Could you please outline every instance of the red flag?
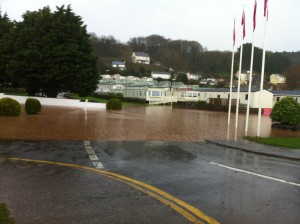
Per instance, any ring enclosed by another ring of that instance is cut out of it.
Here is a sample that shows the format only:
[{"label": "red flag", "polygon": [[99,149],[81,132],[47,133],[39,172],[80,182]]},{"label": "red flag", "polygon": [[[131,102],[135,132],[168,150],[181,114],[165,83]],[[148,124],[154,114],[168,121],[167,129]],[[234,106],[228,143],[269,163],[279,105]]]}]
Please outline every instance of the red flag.
[{"label": "red flag", "polygon": [[264,3],[264,17],[268,16],[267,15],[268,4],[268,0],[265,0]]},{"label": "red flag", "polygon": [[257,5],[257,1],[255,0],[254,8],[253,17],[253,33],[255,31],[256,25],[256,13]]},{"label": "red flag", "polygon": [[245,12],[243,9],[242,19],[241,24],[243,27],[243,39],[244,39],[246,35],[245,22],[246,22],[245,19]]},{"label": "red flag", "polygon": [[233,36],[233,46],[235,46],[235,43],[236,39],[235,41],[236,37],[235,24],[235,20],[234,18],[234,23]]}]

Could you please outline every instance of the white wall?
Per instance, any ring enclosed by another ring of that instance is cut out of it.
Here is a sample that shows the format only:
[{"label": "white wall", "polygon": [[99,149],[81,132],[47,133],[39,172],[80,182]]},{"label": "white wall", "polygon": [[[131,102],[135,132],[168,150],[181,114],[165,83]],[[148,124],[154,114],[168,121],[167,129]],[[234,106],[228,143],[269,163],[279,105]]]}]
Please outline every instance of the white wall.
[{"label": "white wall", "polygon": [[[95,108],[104,109],[106,108],[106,104],[102,103],[94,103],[84,102],[80,102],[80,100],[64,99],[52,98],[36,97],[32,97],[30,98],[35,98],[39,100],[42,105],[49,106],[54,106],[71,107],[90,108]],[[26,100],[29,97],[21,96],[5,95],[2,93],[0,93],[0,99],[6,97],[8,97],[14,99],[20,103],[21,104],[25,104]]]}]

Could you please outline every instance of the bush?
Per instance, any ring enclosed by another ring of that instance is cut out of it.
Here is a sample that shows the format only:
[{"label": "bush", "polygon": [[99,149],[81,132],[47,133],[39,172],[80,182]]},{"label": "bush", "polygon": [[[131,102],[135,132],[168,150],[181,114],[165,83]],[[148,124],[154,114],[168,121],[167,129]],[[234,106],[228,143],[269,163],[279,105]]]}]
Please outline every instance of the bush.
[{"label": "bush", "polygon": [[21,111],[21,107],[18,101],[15,100],[10,98],[4,98],[0,99],[0,115],[3,116],[20,116]]},{"label": "bush", "polygon": [[296,126],[300,124],[300,105],[293,98],[289,97],[284,97],[284,98],[277,102],[276,103],[273,108],[270,116],[272,120],[272,122],[278,122],[282,124],[291,125]]},{"label": "bush", "polygon": [[115,98],[113,98],[109,100],[106,105],[106,109],[111,110],[122,110],[122,104],[120,100]]},{"label": "bush", "polygon": [[40,101],[34,98],[27,98],[26,102],[25,103],[25,110],[27,114],[36,114],[41,111],[42,107]]}]

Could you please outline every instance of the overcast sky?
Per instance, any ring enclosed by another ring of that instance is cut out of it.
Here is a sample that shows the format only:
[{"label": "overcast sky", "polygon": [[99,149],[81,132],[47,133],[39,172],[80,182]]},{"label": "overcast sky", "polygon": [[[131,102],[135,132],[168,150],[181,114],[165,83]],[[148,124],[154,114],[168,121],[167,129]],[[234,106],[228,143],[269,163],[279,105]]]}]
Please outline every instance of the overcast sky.
[{"label": "overcast sky", "polygon": [[[0,4],[2,13],[6,12],[11,20],[21,21],[23,12],[37,10],[48,5],[54,10],[56,6],[66,5],[70,4],[74,12],[81,16],[87,27],[88,32],[94,32],[99,36],[106,35],[112,35],[118,40],[125,43],[132,37],[145,36],[156,34],[175,40],[176,39],[193,40],[197,41],[209,50],[232,50],[232,37],[234,16],[236,19],[236,45],[240,46],[242,37],[241,17],[243,9],[245,6],[246,20],[246,35],[245,42],[252,43],[252,24],[254,0],[0,0]],[[266,49],[272,51],[300,51],[300,0],[268,0],[269,4],[269,20],[267,28]],[[264,21],[263,12],[264,0],[257,0],[257,26],[255,34],[255,46],[262,48],[264,36]]]}]

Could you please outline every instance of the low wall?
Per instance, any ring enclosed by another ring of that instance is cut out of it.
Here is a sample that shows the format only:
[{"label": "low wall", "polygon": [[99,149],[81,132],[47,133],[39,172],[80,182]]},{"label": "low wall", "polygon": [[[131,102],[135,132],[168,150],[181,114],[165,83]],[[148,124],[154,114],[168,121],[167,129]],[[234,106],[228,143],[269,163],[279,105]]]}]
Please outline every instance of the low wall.
[{"label": "low wall", "polygon": [[[102,103],[94,103],[84,102],[80,102],[80,100],[68,99],[53,98],[37,97],[32,97],[30,98],[35,98],[39,100],[42,105],[49,106],[54,106],[71,107],[90,108],[106,109],[106,104]],[[2,93],[0,93],[0,99],[6,97],[8,97],[14,99],[20,103],[21,104],[25,104],[26,100],[29,97],[25,96],[22,96],[6,95]]]}]

